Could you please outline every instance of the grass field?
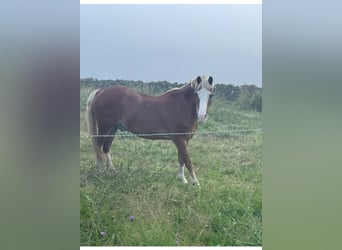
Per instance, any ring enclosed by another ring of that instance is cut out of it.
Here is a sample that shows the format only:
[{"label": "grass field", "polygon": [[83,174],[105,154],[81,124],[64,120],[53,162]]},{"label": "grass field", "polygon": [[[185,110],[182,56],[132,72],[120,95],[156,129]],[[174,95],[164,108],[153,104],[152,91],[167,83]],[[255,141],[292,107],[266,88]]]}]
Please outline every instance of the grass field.
[{"label": "grass field", "polygon": [[[241,129],[261,128],[261,113],[239,110],[227,101],[214,99],[205,124],[201,124],[198,131],[225,131],[221,134],[195,135],[189,144],[189,153],[201,186],[200,188],[179,182],[176,177],[178,166],[176,146],[170,141],[155,141],[132,137],[116,137],[111,148],[113,163],[118,172],[99,176],[96,172],[90,139],[81,136],[80,145],[80,222],[80,232],[81,246],[205,246],[262,246],[262,206],[261,187],[262,181],[261,164],[262,132],[232,132]],[[81,89],[81,134],[86,133],[86,124],[84,118],[84,102],[91,89]],[[190,182],[190,179],[186,169],[185,175]],[[131,215],[135,216],[133,222],[129,219]]]}]

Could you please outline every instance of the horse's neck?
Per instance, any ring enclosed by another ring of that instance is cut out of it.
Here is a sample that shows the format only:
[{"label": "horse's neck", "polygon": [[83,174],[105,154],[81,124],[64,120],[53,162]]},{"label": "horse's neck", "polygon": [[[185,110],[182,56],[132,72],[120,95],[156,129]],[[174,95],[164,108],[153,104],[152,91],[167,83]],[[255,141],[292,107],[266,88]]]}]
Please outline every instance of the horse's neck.
[{"label": "horse's neck", "polygon": [[189,85],[191,84],[188,84],[182,87],[182,89],[181,94],[184,99],[184,101],[188,103],[190,105],[187,105],[189,114],[193,116],[194,120],[196,118],[197,120],[197,109],[199,104],[197,103],[198,101],[195,96],[195,94],[193,88]]},{"label": "horse's neck", "polygon": [[167,102],[172,102],[168,104],[170,105],[174,105],[182,108],[181,112],[184,117],[186,117],[187,122],[190,126],[194,126],[194,125],[197,121],[197,110],[198,106],[197,99],[196,99],[194,91],[190,84],[186,84],[180,88],[176,88],[169,91],[164,94],[164,98],[166,98]]}]

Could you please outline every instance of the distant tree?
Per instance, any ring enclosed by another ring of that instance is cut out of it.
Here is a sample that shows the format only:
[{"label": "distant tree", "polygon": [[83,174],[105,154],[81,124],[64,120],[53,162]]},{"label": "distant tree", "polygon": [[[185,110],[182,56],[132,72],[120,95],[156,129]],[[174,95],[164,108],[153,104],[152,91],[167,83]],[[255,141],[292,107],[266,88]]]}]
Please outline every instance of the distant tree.
[{"label": "distant tree", "polygon": [[[247,85],[237,86],[230,84],[215,84],[215,98],[220,98],[228,100],[234,102],[240,109],[249,110],[255,110],[262,113],[262,89],[254,85]],[[147,82],[127,80],[118,79],[114,80],[100,80],[92,78],[85,78],[80,80],[80,88],[98,88],[111,86],[116,85],[123,85],[130,88],[133,88],[146,94],[158,95],[164,92],[173,88],[182,86],[186,83],[170,83],[166,81],[151,82]]]}]

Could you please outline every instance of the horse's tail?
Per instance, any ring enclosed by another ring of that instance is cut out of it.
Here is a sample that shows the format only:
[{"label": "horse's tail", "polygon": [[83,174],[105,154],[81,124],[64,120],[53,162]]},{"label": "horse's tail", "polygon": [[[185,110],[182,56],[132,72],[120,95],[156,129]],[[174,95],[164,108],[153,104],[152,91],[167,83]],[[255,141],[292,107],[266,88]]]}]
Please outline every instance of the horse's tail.
[{"label": "horse's tail", "polygon": [[98,134],[97,129],[98,131],[96,119],[93,110],[93,102],[95,97],[97,93],[100,89],[97,89],[90,93],[90,94],[87,100],[86,114],[87,118],[88,132],[91,138],[92,144],[94,151],[95,154],[98,160],[102,159],[102,154],[101,149],[98,143],[96,136]]}]

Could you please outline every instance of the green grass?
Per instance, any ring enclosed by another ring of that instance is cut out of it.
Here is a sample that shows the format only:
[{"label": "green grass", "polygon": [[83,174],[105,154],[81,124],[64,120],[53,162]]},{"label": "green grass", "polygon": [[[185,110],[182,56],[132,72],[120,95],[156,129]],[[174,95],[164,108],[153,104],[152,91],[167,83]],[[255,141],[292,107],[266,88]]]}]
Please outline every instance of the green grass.
[{"label": "green grass", "polygon": [[[179,182],[176,177],[178,167],[176,146],[170,141],[155,141],[132,137],[117,137],[112,144],[112,161],[118,172],[99,176],[96,172],[90,139],[81,137],[80,146],[80,184],[80,206],[81,212],[80,237],[82,246],[175,246],[177,239],[179,246],[245,246],[262,244],[261,161],[261,152],[262,138],[260,132],[240,133],[232,133],[218,135],[195,135],[189,144],[189,153],[201,186],[200,188]],[[214,99],[207,122],[199,126],[199,131],[229,131],[234,129],[261,128],[261,114],[257,112],[240,111],[228,102]],[[84,117],[84,106],[81,105],[81,132],[86,132]],[[81,92],[81,102],[85,100],[90,90],[85,88]],[[128,217],[133,214],[135,219],[132,223]],[[186,169],[185,175],[190,183],[189,176]],[[106,233],[103,237],[100,232]]]}]

